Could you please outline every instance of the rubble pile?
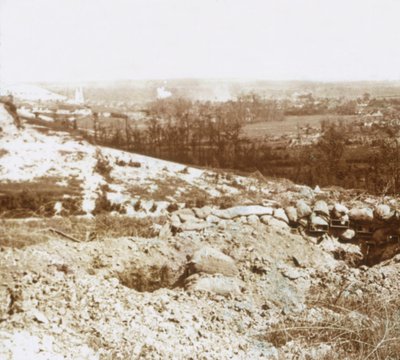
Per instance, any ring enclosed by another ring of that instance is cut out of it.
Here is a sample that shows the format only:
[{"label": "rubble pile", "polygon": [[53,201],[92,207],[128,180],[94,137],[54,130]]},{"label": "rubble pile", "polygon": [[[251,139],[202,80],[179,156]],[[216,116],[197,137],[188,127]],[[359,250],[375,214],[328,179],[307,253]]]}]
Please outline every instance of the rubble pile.
[{"label": "rubble pile", "polygon": [[[336,237],[345,242],[356,242],[366,251],[372,246],[380,249],[391,246],[397,249],[400,231],[400,214],[390,206],[386,204],[377,204],[373,209],[369,207],[354,207],[350,209],[343,203],[329,204],[323,200],[317,200],[312,204],[301,199],[291,205],[284,208],[259,205],[249,205],[237,206],[225,209],[220,209],[208,206],[201,208],[187,208],[179,209],[171,213],[169,218],[171,226],[173,232],[186,231],[201,231],[207,228],[213,228],[224,229],[230,223],[236,222],[254,225],[260,224],[287,229],[291,228],[305,231],[310,235],[317,235],[328,234]],[[370,257],[369,262],[378,262],[395,255],[391,253],[377,259]],[[378,252],[374,250],[374,258]]]},{"label": "rubble pile", "polygon": [[[267,341],[265,335],[274,324],[288,316],[311,316],[313,309],[306,305],[312,289],[340,288],[344,282],[348,285],[343,296],[356,299],[372,293],[387,294],[399,290],[397,260],[371,268],[363,266],[356,268],[347,260],[361,253],[357,245],[341,242],[334,236],[324,233],[319,241],[304,234],[293,232],[292,224],[296,223],[293,209],[273,208],[265,206],[242,206],[224,210],[207,208],[178,210],[170,215],[177,224],[211,223],[200,231],[182,231],[175,234],[164,232],[163,236],[152,239],[135,238],[103,239],[79,243],[58,239],[21,249],[2,248],[0,252],[0,304],[0,350],[1,358],[59,359],[126,359],[130,358],[167,359],[183,358],[204,359],[252,358],[279,359],[318,359],[331,349],[329,344],[315,347],[293,342],[280,347]],[[302,203],[295,206],[298,222],[306,217],[309,221],[314,216],[326,221],[352,214],[340,206],[327,207],[321,202],[312,206]],[[382,218],[387,212],[381,207],[374,212]]]}]

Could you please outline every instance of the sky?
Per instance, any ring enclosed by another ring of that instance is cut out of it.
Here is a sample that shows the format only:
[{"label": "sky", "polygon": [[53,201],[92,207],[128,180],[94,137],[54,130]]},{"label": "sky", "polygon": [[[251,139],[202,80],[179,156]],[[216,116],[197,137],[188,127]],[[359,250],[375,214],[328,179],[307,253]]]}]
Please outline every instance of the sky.
[{"label": "sky", "polygon": [[218,78],[243,79],[344,81],[361,80],[400,80],[400,0],[0,0],[0,82],[115,80],[122,79]]}]

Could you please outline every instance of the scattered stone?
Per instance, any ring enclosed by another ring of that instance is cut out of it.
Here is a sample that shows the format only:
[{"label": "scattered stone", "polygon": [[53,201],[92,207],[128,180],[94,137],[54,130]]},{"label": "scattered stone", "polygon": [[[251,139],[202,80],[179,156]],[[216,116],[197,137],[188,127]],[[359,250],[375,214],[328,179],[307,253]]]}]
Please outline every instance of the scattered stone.
[{"label": "scattered stone", "polygon": [[255,215],[259,216],[268,215],[273,215],[273,209],[269,207],[266,207],[258,205],[251,205],[249,206],[238,206],[222,210],[216,209],[212,211],[212,214],[220,218],[225,219],[233,219],[237,217]]}]

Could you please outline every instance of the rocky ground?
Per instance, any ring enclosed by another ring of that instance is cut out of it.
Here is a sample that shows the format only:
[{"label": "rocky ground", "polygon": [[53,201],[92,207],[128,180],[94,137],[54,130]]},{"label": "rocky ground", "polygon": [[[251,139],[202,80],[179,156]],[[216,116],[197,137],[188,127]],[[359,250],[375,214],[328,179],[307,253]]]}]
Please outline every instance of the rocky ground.
[{"label": "rocky ground", "polygon": [[[160,359],[311,359],[334,358],[343,359],[331,338],[311,343],[301,336],[286,336],[278,341],[274,335],[281,324],[290,321],[308,321],[311,326],[328,320],[333,316],[335,320],[352,316],[355,322],[364,320],[365,315],[354,310],[344,312],[319,304],[314,296],[324,296],[351,303],[362,302],[379,296],[385,301],[399,294],[398,257],[372,267],[353,267],[354,254],[361,256],[354,245],[342,244],[334,237],[324,235],[318,244],[317,238],[299,234],[291,228],[257,222],[245,222],[239,219],[225,221],[223,227],[215,226],[196,231],[184,231],[174,234],[165,225],[158,237],[147,239],[131,237],[104,239],[80,243],[58,239],[20,249],[2,247],[0,255],[1,280],[0,351],[4,359],[133,359],[137,358]],[[364,350],[373,351],[372,345]],[[336,259],[339,252],[343,260]]]},{"label": "rocky ground", "polygon": [[[88,236],[67,237],[62,233],[37,231],[28,221],[45,222],[41,219],[1,220],[6,233],[10,223],[25,230],[35,241],[19,243],[17,233],[10,230],[6,241],[0,236],[0,359],[325,359],[398,359],[400,333],[399,300],[399,204],[396,198],[377,198],[362,193],[340,189],[312,189],[282,180],[268,180],[257,177],[248,178],[198,169],[94,146],[65,134],[44,134],[29,126],[16,132],[10,118],[4,127],[0,177],[2,185],[17,184],[22,181],[34,182],[46,175],[56,176],[61,185],[74,175],[81,181],[82,217],[75,217],[75,222],[92,221],[97,200],[104,192],[109,203],[118,207],[109,209],[107,226],[112,230],[120,224],[114,219],[125,218],[124,226],[146,226],[148,237],[128,236],[110,236],[110,230]],[[62,219],[62,199],[56,206],[55,220]],[[146,223],[134,222],[137,217],[151,219]]]}]

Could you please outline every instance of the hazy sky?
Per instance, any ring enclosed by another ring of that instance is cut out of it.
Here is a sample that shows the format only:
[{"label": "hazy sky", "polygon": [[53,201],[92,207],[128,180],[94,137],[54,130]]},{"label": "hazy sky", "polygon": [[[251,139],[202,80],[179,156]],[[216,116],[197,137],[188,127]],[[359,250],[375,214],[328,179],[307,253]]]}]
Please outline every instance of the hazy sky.
[{"label": "hazy sky", "polygon": [[400,80],[400,0],[27,0],[0,0],[0,81],[35,81],[82,80],[195,77],[200,78],[242,78],[284,80],[293,79],[328,80]]}]

